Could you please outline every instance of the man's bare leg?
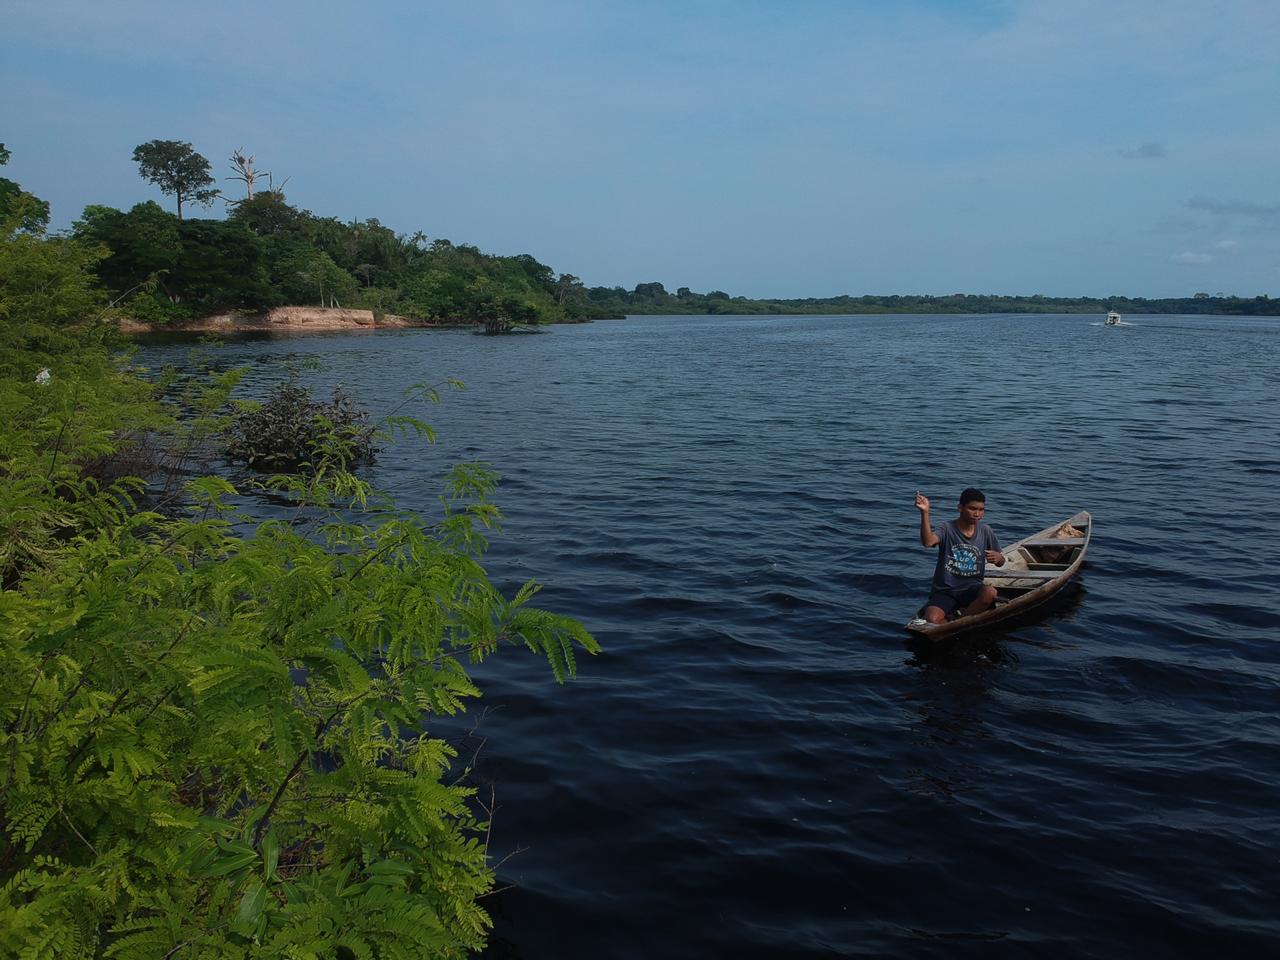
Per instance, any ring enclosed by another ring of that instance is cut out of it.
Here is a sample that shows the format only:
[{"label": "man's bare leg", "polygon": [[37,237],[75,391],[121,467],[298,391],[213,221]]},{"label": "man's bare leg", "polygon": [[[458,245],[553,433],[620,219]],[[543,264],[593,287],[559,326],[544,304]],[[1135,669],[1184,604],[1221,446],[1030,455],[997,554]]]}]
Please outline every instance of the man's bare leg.
[{"label": "man's bare leg", "polygon": [[983,612],[994,605],[997,593],[994,587],[984,585],[975,600],[962,611],[960,616],[965,617]]}]

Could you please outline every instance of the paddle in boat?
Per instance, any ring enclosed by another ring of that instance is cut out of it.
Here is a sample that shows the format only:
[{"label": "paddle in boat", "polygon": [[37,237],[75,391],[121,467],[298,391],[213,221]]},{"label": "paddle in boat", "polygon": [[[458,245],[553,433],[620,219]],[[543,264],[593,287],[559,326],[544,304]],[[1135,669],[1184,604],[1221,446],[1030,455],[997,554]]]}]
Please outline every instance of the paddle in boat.
[{"label": "paddle in boat", "polygon": [[1032,611],[1061,591],[1079,571],[1086,555],[1092,529],[1090,514],[1082,511],[1064,521],[1054,524],[1003,549],[1005,564],[1001,567],[986,565],[984,583],[997,588],[997,598],[994,606],[980,613],[937,624],[930,624],[918,614],[905,625],[907,631],[932,640],[939,640],[986,628]]}]

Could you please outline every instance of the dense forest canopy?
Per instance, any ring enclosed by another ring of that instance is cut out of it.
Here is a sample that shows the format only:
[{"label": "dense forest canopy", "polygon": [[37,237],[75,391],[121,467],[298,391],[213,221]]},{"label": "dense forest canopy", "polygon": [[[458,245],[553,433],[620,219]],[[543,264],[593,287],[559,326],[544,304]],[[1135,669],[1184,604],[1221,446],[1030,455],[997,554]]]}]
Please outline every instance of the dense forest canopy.
[{"label": "dense forest canopy", "polygon": [[149,200],[125,211],[103,206],[88,206],[72,231],[79,239],[101,245],[107,251],[97,275],[123,309],[144,321],[182,320],[226,309],[257,311],[283,305],[308,305],[358,307],[438,322],[481,322],[497,315],[518,323],[578,322],[608,315],[589,302],[580,280],[556,271],[529,255],[493,256],[469,245],[398,234],[375,219],[345,222],[291,207],[280,190],[267,190],[234,206],[226,219],[180,219]]}]

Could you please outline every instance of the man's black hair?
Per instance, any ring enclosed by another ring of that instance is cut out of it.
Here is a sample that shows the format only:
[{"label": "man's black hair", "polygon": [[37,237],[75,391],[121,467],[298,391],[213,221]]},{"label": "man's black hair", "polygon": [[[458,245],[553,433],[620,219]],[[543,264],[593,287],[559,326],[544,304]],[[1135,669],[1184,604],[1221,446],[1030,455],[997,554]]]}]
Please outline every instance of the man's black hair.
[{"label": "man's black hair", "polygon": [[977,501],[985,504],[986,498],[984,493],[979,489],[970,487],[963,490],[959,499],[959,504],[963,506],[968,503]]}]

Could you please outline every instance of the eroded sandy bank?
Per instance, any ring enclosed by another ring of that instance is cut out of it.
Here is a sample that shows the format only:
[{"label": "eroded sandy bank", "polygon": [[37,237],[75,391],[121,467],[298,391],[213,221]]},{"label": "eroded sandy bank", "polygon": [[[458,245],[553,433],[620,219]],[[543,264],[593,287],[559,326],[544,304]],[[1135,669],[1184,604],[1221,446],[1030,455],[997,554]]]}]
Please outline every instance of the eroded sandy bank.
[{"label": "eroded sandy bank", "polygon": [[288,334],[361,330],[392,329],[443,326],[439,323],[390,314],[386,314],[376,319],[372,310],[289,306],[276,308],[259,314],[229,313],[214,314],[188,322],[167,324],[152,324],[131,320],[120,320],[119,325],[122,333],[134,335],[160,333],[274,333]]}]

